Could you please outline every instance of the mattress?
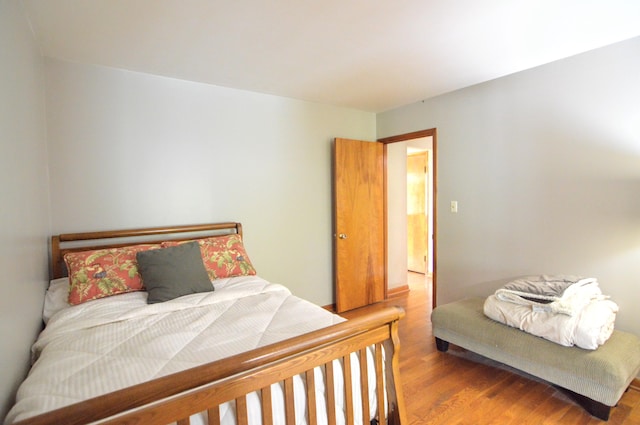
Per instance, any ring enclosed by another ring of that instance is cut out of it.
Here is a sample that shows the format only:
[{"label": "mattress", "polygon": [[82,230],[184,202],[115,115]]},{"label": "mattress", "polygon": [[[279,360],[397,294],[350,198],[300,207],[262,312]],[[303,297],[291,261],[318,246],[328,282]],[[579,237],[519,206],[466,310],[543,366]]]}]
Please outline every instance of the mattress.
[{"label": "mattress", "polygon": [[[146,304],[146,292],[127,293],[71,306],[53,302],[63,290],[52,285],[45,308],[46,327],[32,347],[33,367],[18,391],[16,403],[6,418],[6,424],[133,385],[338,323],[345,319],[294,295],[284,286],[269,282],[256,275],[214,280],[214,291],[189,295],[158,304]],[[296,394],[296,414],[298,423],[305,423],[304,389],[300,377],[296,377],[294,385],[301,395]],[[273,408],[276,422],[284,415],[280,385],[274,384]],[[316,370],[318,403],[324,403],[324,387],[321,370]],[[235,423],[232,409],[221,405],[222,423]],[[375,415],[375,380],[369,384],[371,403],[371,418]],[[258,397],[249,397],[249,416],[259,418],[259,408],[251,408],[251,400]],[[353,366],[354,382],[359,382],[359,367]],[[362,414],[357,412],[358,422],[362,422]],[[360,391],[354,391],[354,397],[360,398]]]}]

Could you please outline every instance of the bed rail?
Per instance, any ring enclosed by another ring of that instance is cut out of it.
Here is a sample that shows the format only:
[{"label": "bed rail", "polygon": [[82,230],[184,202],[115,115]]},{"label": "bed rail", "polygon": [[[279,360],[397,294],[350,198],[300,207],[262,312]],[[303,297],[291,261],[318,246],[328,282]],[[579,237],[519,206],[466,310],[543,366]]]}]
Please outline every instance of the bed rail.
[{"label": "bed rail", "polygon": [[[15,425],[68,425],[94,423],[109,424],[165,424],[176,422],[180,425],[190,424],[189,416],[206,410],[209,424],[220,424],[219,406],[228,401],[235,401],[235,416],[239,425],[247,424],[246,394],[257,391],[261,400],[263,425],[274,424],[271,409],[271,383],[282,383],[284,388],[286,425],[295,424],[293,394],[293,376],[300,374],[306,377],[306,401],[307,423],[313,425],[317,423],[314,368],[320,367],[325,378],[327,416],[329,425],[336,424],[334,359],[340,360],[344,369],[344,393],[337,396],[343,397],[347,425],[354,423],[355,409],[362,409],[363,417],[369,418],[368,376],[375,376],[377,399],[387,403],[378,403],[376,419],[380,424],[407,424],[399,372],[399,351],[398,322],[405,314],[401,307],[377,307],[368,310],[366,314],[326,328],[217,361],[130,387],[21,421]],[[360,357],[360,383],[351,382],[350,360],[351,352]],[[369,370],[364,357],[370,348],[374,353],[374,370]],[[362,391],[362,406],[353,406],[353,391]]]}]

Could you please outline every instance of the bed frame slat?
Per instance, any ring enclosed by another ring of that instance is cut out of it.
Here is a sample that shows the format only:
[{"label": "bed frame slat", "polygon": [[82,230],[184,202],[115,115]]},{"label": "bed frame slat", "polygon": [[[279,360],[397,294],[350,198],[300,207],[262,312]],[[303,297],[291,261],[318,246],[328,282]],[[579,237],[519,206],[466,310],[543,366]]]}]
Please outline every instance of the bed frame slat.
[{"label": "bed frame slat", "polygon": [[[360,378],[361,394],[369,394],[369,384],[368,363],[367,348],[362,348],[359,352]],[[361,397],[362,418],[366,418],[370,413],[369,397]]]},{"label": "bed frame slat", "polygon": [[271,387],[270,385],[261,389],[261,403],[262,425],[273,425],[272,399],[272,394]]},{"label": "bed frame slat", "polygon": [[352,390],[352,374],[351,359],[349,354],[342,358],[343,371],[344,387],[344,402],[346,418],[346,424],[354,424],[354,410]]},{"label": "bed frame slat", "polygon": [[248,425],[248,419],[247,406],[246,395],[241,396],[235,399],[236,420],[238,425]]},{"label": "bed frame slat", "polygon": [[215,230],[223,230],[232,228],[237,229],[239,234],[241,234],[241,224],[234,222],[226,222],[222,223],[213,223],[190,225],[183,225],[156,227],[139,228],[120,230],[112,230],[91,232],[73,233],[60,234],[59,238],[61,242],[89,240],[95,240],[115,238],[134,237],[140,237],[171,234],[204,232]]},{"label": "bed frame slat", "polygon": [[316,389],[315,380],[315,369],[311,369],[306,372],[305,376],[306,380],[307,410],[307,423],[310,425],[317,425],[317,405],[315,387]]},{"label": "bed frame slat", "polygon": [[376,386],[377,396],[378,418],[385,418],[385,406],[384,401],[386,384],[385,386],[385,378],[383,370],[383,351],[382,344],[376,342],[375,347],[375,354]]},{"label": "bed frame slat", "polygon": [[290,377],[284,380],[284,393],[285,415],[285,420],[287,425],[295,425],[295,401],[293,383],[293,379],[294,378]]},{"label": "bed frame slat", "polygon": [[335,394],[336,390],[335,385],[335,377],[333,359],[325,364],[325,379],[327,407],[327,411],[328,425],[336,425],[336,398]]},{"label": "bed frame slat", "polygon": [[218,405],[215,405],[207,410],[207,417],[208,425],[220,425],[220,410]]}]

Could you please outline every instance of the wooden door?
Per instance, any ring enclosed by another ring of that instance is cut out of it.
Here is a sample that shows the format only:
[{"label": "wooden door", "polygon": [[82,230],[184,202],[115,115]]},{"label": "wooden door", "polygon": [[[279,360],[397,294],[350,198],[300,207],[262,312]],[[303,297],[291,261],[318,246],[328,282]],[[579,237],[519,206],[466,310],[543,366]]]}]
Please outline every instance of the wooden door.
[{"label": "wooden door", "polygon": [[427,152],[422,152],[407,156],[407,219],[408,263],[408,270],[414,272],[423,273],[427,272],[427,229],[426,188],[427,164]]},{"label": "wooden door", "polygon": [[336,311],[342,312],[384,300],[386,294],[385,243],[386,220],[384,205],[385,188],[384,145],[379,143],[344,139],[335,139],[334,148],[334,254]]}]

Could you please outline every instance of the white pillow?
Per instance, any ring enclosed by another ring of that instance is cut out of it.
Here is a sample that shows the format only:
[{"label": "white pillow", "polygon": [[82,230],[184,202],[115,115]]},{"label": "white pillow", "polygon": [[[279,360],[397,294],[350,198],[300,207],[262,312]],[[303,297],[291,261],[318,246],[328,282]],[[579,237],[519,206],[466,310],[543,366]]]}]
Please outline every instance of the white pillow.
[{"label": "white pillow", "polygon": [[46,292],[45,297],[43,311],[43,320],[46,325],[51,317],[58,312],[71,306],[68,302],[69,290],[69,279],[66,277],[55,279],[50,281],[50,284]]}]

